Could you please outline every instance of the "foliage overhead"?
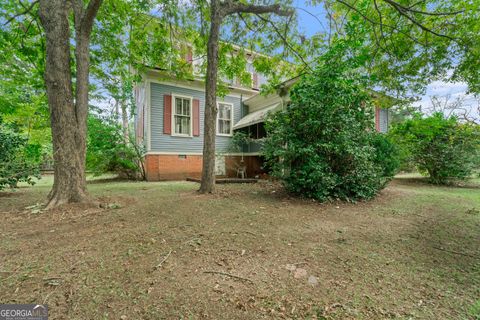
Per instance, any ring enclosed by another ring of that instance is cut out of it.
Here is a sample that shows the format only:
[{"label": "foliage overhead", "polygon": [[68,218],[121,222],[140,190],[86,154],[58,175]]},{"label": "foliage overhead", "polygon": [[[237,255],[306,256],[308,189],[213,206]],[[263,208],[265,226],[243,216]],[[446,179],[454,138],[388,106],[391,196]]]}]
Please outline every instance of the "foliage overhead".
[{"label": "foliage overhead", "polygon": [[480,2],[468,0],[428,0],[424,1],[408,0],[334,0],[330,1],[316,0],[312,5],[324,4],[328,15],[331,27],[328,36],[330,44],[339,38],[352,37],[361,43],[365,62],[364,66],[377,82],[392,94],[403,96],[424,93],[427,83],[438,79],[467,82],[472,93],[480,93],[480,69],[478,63],[480,59],[480,26],[477,22],[480,18]]},{"label": "foliage overhead", "polygon": [[[221,93],[226,90],[227,82],[237,76],[244,85],[252,81],[244,67],[246,63],[246,49],[258,52],[254,60],[255,70],[266,74],[270,81],[266,89],[271,89],[286,77],[313,70],[315,57],[325,52],[337,39],[354,38],[363,48],[364,66],[375,79],[393,94],[421,93],[432,79],[443,78],[467,82],[473,92],[480,92],[480,72],[478,67],[480,35],[479,23],[480,5],[479,1],[459,0],[398,1],[386,0],[315,0],[310,5],[324,8],[329,26],[322,31],[310,37],[303,35],[296,26],[298,15],[293,15],[288,19],[281,19],[274,16],[240,14],[227,17],[222,30],[222,41],[219,57]],[[187,3],[175,1],[105,0],[99,11],[92,35],[92,76],[98,79],[97,85],[104,89],[96,93],[109,92],[108,97],[130,100],[133,83],[138,79],[138,74],[132,74],[130,68],[140,71],[150,67],[157,67],[179,77],[192,77],[192,68],[184,61],[186,46],[178,44],[191,43],[199,70],[204,70],[209,17],[208,2],[200,0]],[[9,73],[8,81],[21,86],[20,92],[28,87],[42,91],[42,76],[44,68],[44,42],[35,6],[27,12],[26,4],[10,0],[0,0],[2,20],[10,22],[0,28],[2,38],[0,42],[4,75]],[[281,2],[287,6],[292,6],[291,2]],[[320,28],[320,19],[314,28]],[[27,14],[17,16],[21,11]]]}]

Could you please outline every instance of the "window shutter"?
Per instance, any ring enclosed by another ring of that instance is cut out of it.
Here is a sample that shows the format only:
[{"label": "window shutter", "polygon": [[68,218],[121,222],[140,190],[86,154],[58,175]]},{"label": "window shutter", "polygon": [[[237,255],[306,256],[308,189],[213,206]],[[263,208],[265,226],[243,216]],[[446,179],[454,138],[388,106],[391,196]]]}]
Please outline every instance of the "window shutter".
[{"label": "window shutter", "polygon": [[200,134],[200,101],[197,99],[193,99],[193,136],[199,136]]},{"label": "window shutter", "polygon": [[170,95],[164,95],[164,113],[163,126],[164,128],[163,133],[166,134],[171,134],[171,127],[172,121],[171,116],[172,118],[172,96]]},{"label": "window shutter", "polygon": [[380,132],[380,108],[376,107],[375,108],[375,128],[377,132]]},{"label": "window shutter", "polygon": [[257,73],[253,73],[252,80],[253,84],[253,88],[256,89],[258,88],[258,75]]}]

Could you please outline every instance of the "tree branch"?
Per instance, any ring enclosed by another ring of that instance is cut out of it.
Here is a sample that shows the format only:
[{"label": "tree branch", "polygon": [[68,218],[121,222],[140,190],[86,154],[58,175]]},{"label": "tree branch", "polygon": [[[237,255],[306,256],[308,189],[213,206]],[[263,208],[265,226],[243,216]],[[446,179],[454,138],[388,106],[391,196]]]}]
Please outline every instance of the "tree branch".
[{"label": "tree branch", "polygon": [[376,0],[374,0],[374,5],[379,17],[380,27],[380,33],[382,38],[384,38],[383,25],[383,17],[381,12],[379,8]]},{"label": "tree branch", "polygon": [[249,13],[258,14],[269,13],[273,13],[280,16],[290,16],[294,14],[293,10],[289,9],[283,9],[279,4],[269,5],[256,5],[246,4],[239,2],[234,1],[230,0],[225,2],[221,3],[221,7],[223,11],[223,15],[225,16],[236,13]]},{"label": "tree branch", "polygon": [[317,16],[311,12],[303,8],[299,7],[295,7],[296,10],[300,10],[306,13],[312,17],[320,24],[324,31],[327,31],[327,29],[323,24],[321,20],[320,20],[318,16]]},{"label": "tree branch", "polygon": [[77,32],[81,32],[85,35],[89,35],[91,31],[96,15],[103,1],[104,0],[90,0],[86,8],[84,8],[83,0],[71,0],[71,1],[75,16],[75,27],[77,30]]},{"label": "tree branch", "polygon": [[393,6],[399,8],[405,11],[409,11],[413,13],[416,13],[424,15],[438,16],[442,16],[455,15],[465,12],[465,10],[461,10],[452,12],[432,12],[424,11],[413,9],[414,5],[409,7],[406,7],[392,0],[382,0]]},{"label": "tree branch", "polygon": [[84,13],[84,15],[82,19],[82,23],[85,29],[91,30],[94,21],[98,11],[103,1],[104,0],[90,0],[90,1]]},{"label": "tree branch", "polygon": [[239,12],[238,15],[247,28],[249,30],[253,33],[252,36],[252,37],[254,36],[261,30],[265,27],[265,24],[262,24],[258,26],[258,27],[254,29],[253,27],[249,25],[245,18],[243,17],[242,13]]},{"label": "tree branch", "polygon": [[[4,26],[9,24],[10,23],[15,19],[30,12],[39,1],[40,0],[36,0],[32,2],[29,7],[28,7],[23,11],[9,18],[4,24]],[[22,2],[21,5],[23,6]]]},{"label": "tree branch", "polygon": [[435,35],[439,37],[443,37],[449,39],[453,41],[457,41],[454,38],[444,34],[436,32],[429,28],[428,28],[424,25],[408,14],[407,12],[415,12],[420,13],[426,15],[426,14],[435,15],[449,15],[458,14],[456,13],[447,13],[441,14],[439,13],[435,14],[421,11],[415,10],[402,6],[395,2],[391,0],[383,0],[396,10],[399,14],[403,16],[419,27],[423,30],[427,32]]},{"label": "tree branch", "polygon": [[305,60],[303,56],[294,49],[283,35],[273,22],[259,15],[257,15],[258,18],[265,22],[269,23],[282,40],[287,47],[300,59],[305,66],[307,68],[311,71],[312,70],[308,62],[306,61]]},{"label": "tree branch", "polygon": [[[347,2],[342,0],[336,0],[337,2],[342,4],[353,11],[360,15],[363,19],[369,22],[373,25],[379,25],[381,24],[373,20],[367,16],[358,9]],[[413,37],[411,35],[400,30],[395,26],[393,26],[382,23],[382,27],[385,27],[398,32],[403,35],[407,37],[416,43],[422,46],[425,46],[425,44]]]},{"label": "tree branch", "polygon": [[423,30],[427,32],[435,35],[439,37],[443,37],[451,40],[455,40],[455,39],[447,35],[439,33],[428,28],[406,13],[404,11],[400,10],[398,12],[409,20],[414,24],[421,28]]},{"label": "tree branch", "polygon": [[[421,29],[426,32],[434,35],[440,37],[446,38],[453,41],[457,41],[459,40],[448,35],[437,32],[427,27],[421,23],[408,13],[417,13],[425,15],[443,16],[448,15],[453,15],[458,14],[464,11],[436,13],[422,11],[413,9],[413,6],[407,7],[403,6],[392,0],[383,0],[388,4],[402,16],[406,18]],[[422,42],[408,34],[400,31],[395,27],[390,26],[383,23],[382,21],[379,23],[373,20],[349,3],[343,0],[335,0],[339,3],[354,11],[363,17],[367,21],[375,25],[379,25],[382,27],[387,27],[397,31],[408,37],[415,42],[423,46],[426,45],[422,43]]]}]

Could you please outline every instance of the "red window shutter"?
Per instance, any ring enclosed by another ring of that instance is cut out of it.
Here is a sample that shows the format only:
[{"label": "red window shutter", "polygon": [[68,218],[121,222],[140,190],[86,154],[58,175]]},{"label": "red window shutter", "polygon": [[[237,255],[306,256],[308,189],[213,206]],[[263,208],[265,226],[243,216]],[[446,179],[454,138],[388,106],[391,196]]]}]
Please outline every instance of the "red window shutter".
[{"label": "red window shutter", "polygon": [[380,108],[376,107],[375,108],[375,127],[376,131],[380,132]]},{"label": "red window shutter", "polygon": [[257,73],[253,73],[252,80],[253,84],[253,88],[257,89],[258,87],[258,75]]},{"label": "red window shutter", "polygon": [[164,128],[163,133],[166,134],[171,134],[171,127],[172,121],[171,116],[172,118],[172,96],[170,95],[164,95],[164,113],[163,126]]},{"label": "red window shutter", "polygon": [[199,136],[200,134],[200,101],[197,99],[193,99],[193,136]]}]

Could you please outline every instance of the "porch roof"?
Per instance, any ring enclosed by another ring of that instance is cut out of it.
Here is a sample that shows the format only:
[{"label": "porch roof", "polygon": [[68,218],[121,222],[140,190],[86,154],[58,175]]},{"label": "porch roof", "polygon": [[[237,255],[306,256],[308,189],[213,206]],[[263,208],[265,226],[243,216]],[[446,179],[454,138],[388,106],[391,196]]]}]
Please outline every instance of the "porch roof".
[{"label": "porch roof", "polygon": [[268,107],[246,115],[246,116],[242,118],[234,125],[233,129],[235,130],[262,122],[263,122],[268,113],[271,112],[276,111],[281,108],[281,103],[276,103]]}]

